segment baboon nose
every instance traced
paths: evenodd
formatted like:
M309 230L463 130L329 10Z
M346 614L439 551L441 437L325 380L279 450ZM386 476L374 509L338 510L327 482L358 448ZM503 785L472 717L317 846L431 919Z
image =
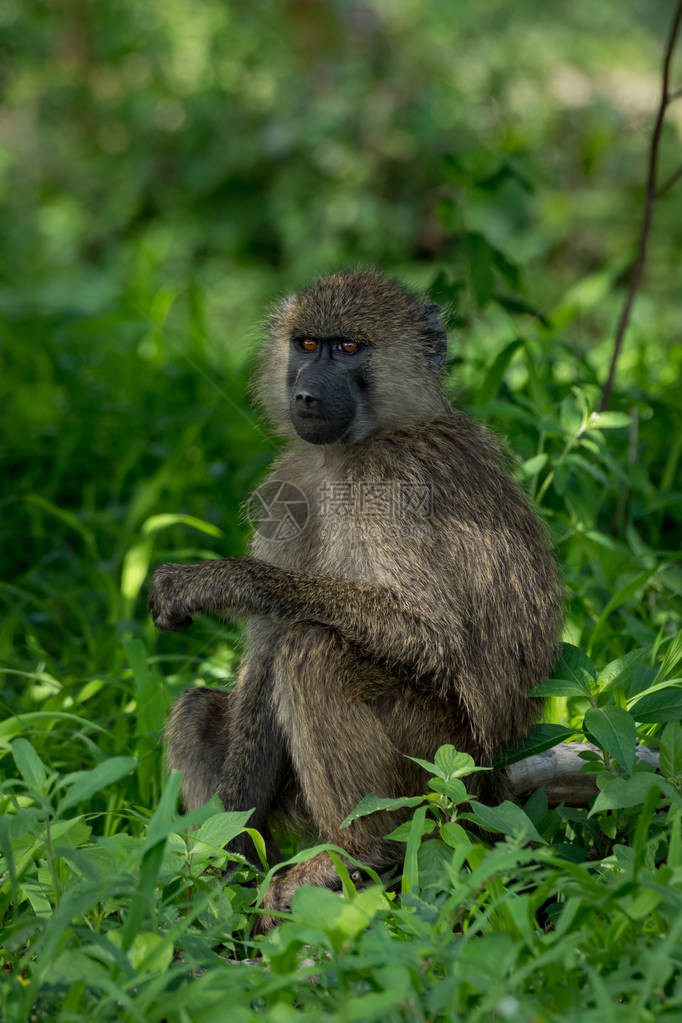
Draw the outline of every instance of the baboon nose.
M312 410L319 404L317 397L307 391L301 390L296 395L296 403L301 407Z

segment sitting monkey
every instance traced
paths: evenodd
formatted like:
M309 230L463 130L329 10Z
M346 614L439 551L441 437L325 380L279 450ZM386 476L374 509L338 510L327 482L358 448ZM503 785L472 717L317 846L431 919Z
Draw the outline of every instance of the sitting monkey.
M256 383L257 397L276 430L290 438L265 484L271 512L284 511L288 495L298 495L298 505L285 530L257 529L249 556L157 568L149 601L158 628L184 630L198 611L247 619L247 651L233 692L192 688L174 705L167 730L167 764L184 772L183 800L189 810L218 793L227 810L255 809L251 823L263 833L271 863L279 856L267 822L272 812L293 809L305 816L322 840L339 844L362 863L379 869L396 861L401 845L383 837L402 817L384 812L363 817L341 831L343 818L369 793L393 797L424 792L426 775L408 756L431 759L440 745L450 743L485 765L525 734L541 712L541 702L525 694L549 675L556 659L561 617L559 579L540 521L509 472L495 438L448 403L441 382L447 341L440 308L374 271L334 273L284 301L272 319ZM287 909L295 888L304 883L340 886L328 854L321 854L275 877L264 903L271 910ZM499 773L473 775L470 787L485 800L503 796L505 777ZM230 846L253 858L251 841L245 833Z

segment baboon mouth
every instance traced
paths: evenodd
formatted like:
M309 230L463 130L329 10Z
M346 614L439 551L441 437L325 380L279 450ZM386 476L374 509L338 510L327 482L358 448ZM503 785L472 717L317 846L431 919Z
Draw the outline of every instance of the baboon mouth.
M347 424L335 422L317 413L301 411L292 417L292 422L297 435L310 444L328 444L338 442L347 430Z

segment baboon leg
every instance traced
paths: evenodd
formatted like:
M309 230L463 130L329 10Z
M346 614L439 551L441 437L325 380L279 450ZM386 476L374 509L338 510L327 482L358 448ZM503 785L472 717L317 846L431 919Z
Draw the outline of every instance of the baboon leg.
M179 770L183 772L182 796L185 809L190 811L204 804L216 793L223 770L230 738L232 693L201 687L188 690L173 705L165 731L166 749L166 765L169 770Z
M166 733L168 766L184 771L183 798L188 810L201 805L217 792L226 810L255 810L248 825L258 829L264 837L269 862L277 862L279 852L269 829L267 817L285 780L288 766L282 733L275 719L272 697L271 658L253 658L243 662L233 693L201 688L188 690L173 707ZM258 863L251 838L242 834L230 844L230 849L241 853Z
M343 830L340 823L367 793L391 797L401 793L404 759L389 739L379 718L368 703L354 702L351 695L357 691L358 673L366 669L366 663L352 646L331 630L309 625L293 626L280 641L272 666L277 717L285 735L293 769L310 817L323 840L340 845L363 863L376 867L387 866L400 856L400 845L384 841L384 836L404 818L384 812L362 818ZM340 883L328 854L319 855L275 879L264 904L271 909L288 908L292 893L300 884L315 884L336 888ZM268 929L265 921L259 929Z
M233 695L232 716L229 745L217 791L225 808L229 810L255 809L248 825L259 830L265 841L268 861L271 865L281 857L268 825L268 817L271 810L278 808L291 771L283 733L276 719L273 698L272 657L250 659L243 663ZM253 848L249 836L241 836L230 846L253 859Z

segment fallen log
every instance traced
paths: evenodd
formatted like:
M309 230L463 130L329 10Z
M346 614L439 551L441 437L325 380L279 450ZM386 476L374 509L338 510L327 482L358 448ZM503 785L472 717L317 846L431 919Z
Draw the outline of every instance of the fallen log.
M545 789L549 804L553 806L564 803L571 806L586 806L590 798L598 793L595 775L579 773L586 762L579 757L579 753L588 751L601 752L594 744L577 742L565 742L548 750L512 764L507 771L514 795L519 801L541 787ZM659 753L640 744L636 752L637 759L652 765L656 770L660 769Z

